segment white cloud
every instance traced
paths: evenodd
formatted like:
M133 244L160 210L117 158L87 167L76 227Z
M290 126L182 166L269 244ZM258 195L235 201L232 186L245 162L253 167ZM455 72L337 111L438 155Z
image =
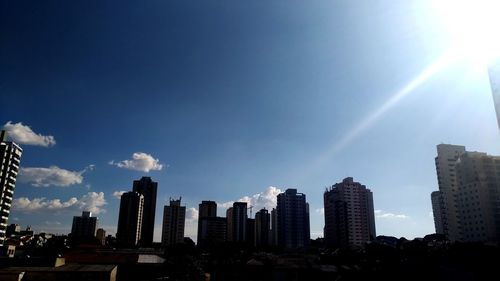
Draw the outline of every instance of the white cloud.
M191 208L187 208L186 213L186 220L198 220L199 212L196 208L192 207Z
M89 192L81 198L78 203L79 207L79 209L89 211L93 213L98 214L105 211L102 207L107 204L107 203L104 197L104 193L102 192L96 193L98 192Z
M317 214L318 213L322 215L324 215L324 208L319 208L315 210Z
M378 219L408 219L409 217L409 216L402 214L397 214L381 211L383 210L375 210L375 217Z
M61 199L48 199L44 197L30 199L26 197L22 197L14 199L13 204L13 209L19 211L27 213L50 211L69 211L73 212L78 210L83 211L89 211L95 214L106 212L103 208L107 203L104 197L104 192L89 192L78 199L74 196L66 201L61 201Z
M283 192L282 190L276 187L270 186L264 191L250 196L245 196L237 200L237 202L247 202L248 206L253 206L254 213L258 211L263 208L270 210L276 207L277 201L277 195ZM218 207L226 208L232 207L234 201L230 201L222 203L218 203Z
M141 152L133 153L131 160L124 160L117 162L113 160L109 162L110 165L114 165L118 167L137 171L148 172L152 170L162 170L163 164L159 164L159 159L155 159L152 155Z
M199 212L197 208L192 207L186 209L185 231L185 236L192 238L196 243L197 239L197 234L198 222Z
M89 170L93 170L93 164L80 171L71 171L60 168L56 166L52 166L48 168L36 167L31 167L27 168L21 167L19 173L19 181L23 183L27 183L37 187L58 186L67 186L77 184L81 184L83 180L83 174Z
M17 123L13 123L9 121L2 127L8 132L8 136L14 141L21 144L41 146L47 147L52 146L56 144L55 138L52 136L45 136L40 134L36 134L29 126L22 124L22 122Z
M114 191L112 195L117 199L121 199L121 196L128 191Z

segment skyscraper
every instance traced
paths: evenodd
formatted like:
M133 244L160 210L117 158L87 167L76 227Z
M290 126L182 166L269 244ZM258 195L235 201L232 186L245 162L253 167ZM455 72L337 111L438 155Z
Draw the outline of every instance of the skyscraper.
M489 70L490 83L492 91L494 104L497 116L497 120L499 128L500 128L500 61L498 61L498 62L490 67Z
M439 194L441 198L433 192L432 197L435 222L437 234L441 231L452 241L477 241L500 242L500 156L492 156L479 152L469 152L462 146L439 144L438 149L438 157L436 157L436 166L439 188Z
M162 232L162 244L163 246L181 243L183 244L184 238L186 207L181 205L181 199L177 200L170 200L170 206L164 206L164 210Z
M128 246L132 247L137 245L141 236L141 230L143 214L144 199L144 195L132 191L124 193L121 197L117 233L116 235L118 244L124 246Z
M373 200L372 192L363 185L358 182L354 182L352 177L347 177L341 183L337 183L325 191L324 196L324 210L325 220L324 235L327 246L344 248L364 246L366 242L373 240L376 236L375 227Z
M444 220L445 222L444 214L443 205L444 207L443 198L441 191L435 191L431 193L431 198L433 213L434 222L435 226L435 230L436 234L444 234L443 223Z
M306 195L302 193L297 193L297 189L288 189L283 193L277 195L277 211L278 233L278 245L287 248L300 248L309 246L310 236L309 213L309 207L306 201Z
M197 244L200 245L200 239L205 236L202 234L203 228L203 226L208 226L207 224L203 225L202 224L203 219L208 218L215 218L217 214L217 205L215 201L202 201L199 205L198 221L197 240ZM204 232L206 233L206 229Z
M500 156L490 156L485 153L473 152L467 152L460 156L459 160L456 164L456 177L458 184L456 203L458 207L457 212L459 218L460 226L459 230L460 240L471 242L479 241L500 243Z
M234 202L232 209L232 242L246 242L247 232L246 234L247 228L247 202Z
M96 217L92 217L92 213L87 211L83 211L81 216L74 216L73 219L71 234L73 238L88 238L95 237L96 233L97 224L98 218Z
M198 231L197 244L202 247L212 247L217 245L226 241L227 237L227 218L221 217L217 217L217 206L216 202L212 201L203 201L199 206Z
M234 227L233 226L234 223L233 218L233 207L231 207L226 210L227 232L227 240L228 242L232 242L234 238L233 231Z
M143 217L142 220L141 233L140 244L143 246L150 246L153 242L154 231L155 217L156 206L157 192L157 182L152 181L151 177L142 177L141 179L133 182L133 191L143 195L144 199Z
M225 242L227 238L227 219L223 217L205 217L200 220L199 228L198 241L198 246L205 247L211 247L216 246L221 243Z
M278 245L278 219L276 207L271 210L271 230L270 234L271 238L270 240L270 244L274 246Z
M3 130L0 133L0 246L3 246L6 236L6 230L15 188L16 178L19 170L22 151L20 146L13 142L7 142L7 132Z
M270 215L267 209L262 209L256 213L255 216L255 246L260 247L264 246L264 247L269 245L270 241L270 236L269 238L270 230Z
M451 241L455 241L460 239L459 228L460 223L457 211L456 198L458 195L458 183L456 179L456 163L460 156L466 152L465 147L461 146L444 144L439 144L437 147L437 157L435 157L435 163L439 188L441 199L436 202L433 206L433 212L441 214L441 222L434 222L437 226L441 225L443 234Z

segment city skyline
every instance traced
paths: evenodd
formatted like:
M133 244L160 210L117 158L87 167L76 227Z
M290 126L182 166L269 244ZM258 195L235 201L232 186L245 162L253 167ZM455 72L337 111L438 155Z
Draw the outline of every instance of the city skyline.
M24 151L9 221L41 231L70 233L72 217L88 210L99 218L100 226L109 234L115 234L121 195L132 188L132 182L144 176L158 182L154 240L160 242L163 208L170 198L182 197L186 212L186 235L196 241L198 204L204 200L216 200L220 216L236 201L245 200L254 212L264 208L272 210L277 194L289 188L296 188L306 194L310 205L311 237L324 236L323 189L350 175L372 189L378 235L418 237L435 232L429 193L438 189L434 163L436 145L440 143L463 145L474 151L484 151L491 155L500 155L500 137L487 69L461 59L445 64L435 64L455 43L429 1L409 1L379 5L352 1L274 4L248 3L201 4L197 9L185 3L152 2L149 6L122 5L112 8L101 5L76 9L68 4L36 4L30 9L17 5L0 10L0 20L6 24L5 44L0 44L0 91L2 106L0 124Z

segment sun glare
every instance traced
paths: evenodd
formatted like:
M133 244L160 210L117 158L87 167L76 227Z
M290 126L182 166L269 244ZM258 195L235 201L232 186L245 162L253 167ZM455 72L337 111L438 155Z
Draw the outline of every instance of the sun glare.
M500 0L437 0L432 2L435 8L450 34L453 41L453 51L459 56L476 64L487 65L500 58Z

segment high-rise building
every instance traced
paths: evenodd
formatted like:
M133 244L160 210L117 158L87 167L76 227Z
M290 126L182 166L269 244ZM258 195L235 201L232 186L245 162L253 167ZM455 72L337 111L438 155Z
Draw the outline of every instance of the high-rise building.
M98 228L100 229L97 229L96 233L96 237L99 241L102 244L100 245L105 245L106 235L106 231L102 228Z
M234 227L233 214L233 207L231 207L226 210L227 232L227 238L226 238L228 242L233 242L234 237L233 232Z
M366 242L373 240L376 237L373 198L372 192L363 185L358 182L354 182L352 177L346 177L343 181L332 186L325 191L324 196L324 210L325 220L324 235L327 246L341 248L357 247L364 246Z
M185 219L186 211L186 207L181 205L181 199L177 200L170 200L170 206L164 206L164 210L162 232L162 245L165 246L184 242Z
M118 244L124 246L128 246L132 247L138 245L141 235L141 230L143 214L144 199L144 195L132 191L124 193L121 197L119 216L117 232L116 236Z
M500 156L490 156L485 153L473 152L467 152L461 156L456 164L456 177L458 184L458 193L456 199L460 226L459 230L460 240L471 242L480 241L500 243Z
M306 200L306 195L302 193L297 193L297 189L288 189L283 193L277 195L277 212L278 234L278 245L289 249L308 247L310 240L309 210L309 206Z
M439 233L441 226L445 235L452 241L477 241L500 242L500 156L491 156L484 153L466 151L464 146L440 144L438 148L438 157L436 157L436 167L440 192L439 193L442 197L442 201L433 202L433 211L439 213L441 217L435 215L436 232ZM433 194L432 200L438 196Z
M247 218L248 220L247 211L247 202L234 202L232 209L232 242L246 242L247 232Z
M456 163L460 156L466 152L465 147L455 145L439 144L437 147L437 157L435 157L435 163L439 188L441 199L436 202L433 206L433 212L441 214L441 222L435 222L435 225L441 226L443 234L450 240L453 241L460 240L459 227L460 223L457 211L456 198L458 195L458 183L456 177Z
M156 206L157 192L157 182L152 181L151 177L142 177L141 179L133 182L133 191L143 195L144 199L144 204L141 231L140 245L145 246L150 246L153 242L154 231L155 217Z
M255 246L255 219L253 218L247 218L246 225L246 230L245 241L247 245L252 247Z
M274 246L278 245L278 219L276 207L271 210L271 219L270 244Z
M201 233L204 231L205 233L208 231L203 229L202 220L206 218L215 218L217 215L217 205L215 201L201 201L203 202L199 204L198 223L198 228L197 243L199 246L201 241L200 239L205 236ZM204 226L208 226L206 222Z
M431 198L433 213L435 228L436 234L444 234L443 223L443 221L445 221L444 215L443 204L444 206L442 193L439 191L435 191L431 193Z
M6 238L6 230L15 188L16 178L19 170L22 151L21 147L15 143L7 141L7 132L3 130L0 133L0 246L3 246Z
M203 202L199 204L199 217L216 217L217 215L217 203L214 201L201 201Z
M212 247L222 243L226 241L227 237L227 219L223 217L204 217L199 220L198 242L198 246L205 247Z
M81 216L74 216L72 225L71 236L74 238L86 238L95 237L96 233L97 224L98 218L96 217L92 217L92 213L87 211L83 211Z
M260 247L264 247L269 245L270 243L270 236L269 238L270 230L270 215L268 211L264 208L259 211L255 214L255 246Z
M499 128L500 128L500 61L490 67L489 69L489 73L490 81L495 109L497 116L497 120Z
M227 237L227 218L221 217L217 217L217 206L216 202L212 201L203 201L199 205L198 231L197 244L202 247L212 247L217 245L226 241Z

